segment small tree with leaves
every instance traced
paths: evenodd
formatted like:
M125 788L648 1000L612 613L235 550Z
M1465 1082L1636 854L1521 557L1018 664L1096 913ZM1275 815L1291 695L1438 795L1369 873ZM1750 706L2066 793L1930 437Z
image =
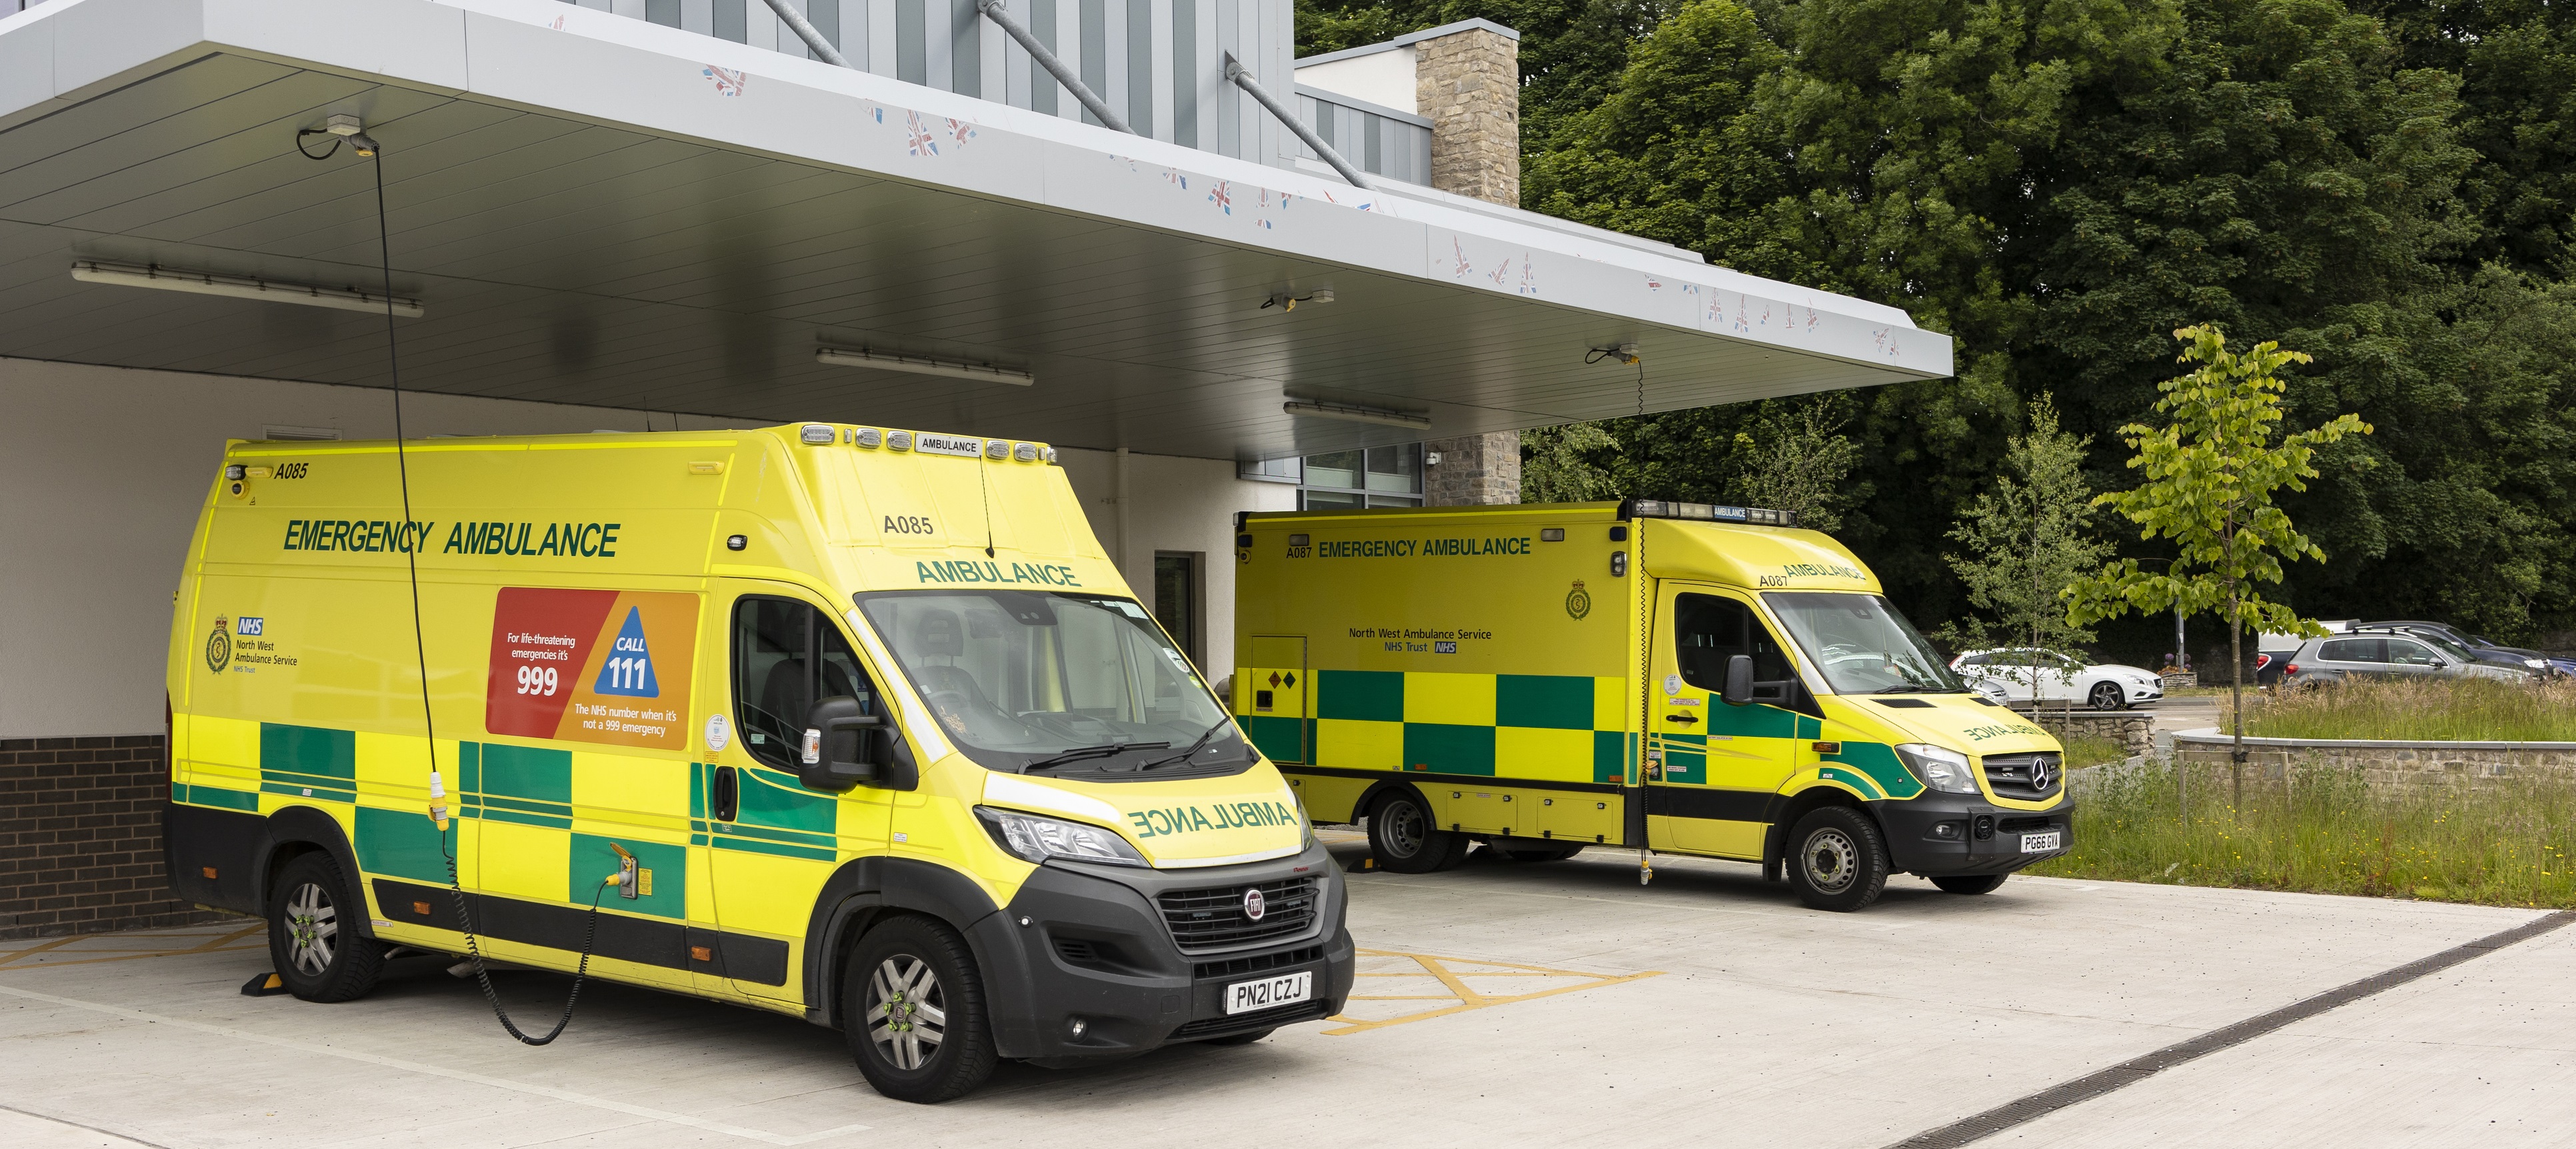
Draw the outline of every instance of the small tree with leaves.
M2122 560L2068 587L2069 621L2079 625L2125 613L2217 610L2229 628L2236 787L2241 802L2244 725L2242 706L2242 634L2247 623L2281 633L2323 634L2286 605L2263 598L2259 587L2282 581L2282 557L2324 559L2324 551L2296 529L2273 497L2282 488L2305 491L2304 479L2320 475L2312 460L2317 447L2373 428L2348 412L2309 430L2275 438L2283 419L2281 367L2312 358L2265 341L2241 355L2228 350L2223 331L2208 323L2174 332L2185 347L2178 360L2199 367L2161 384L2156 409L2169 417L2163 427L2123 426L2123 442L2137 452L2128 465L2146 475L2143 485L2097 499L2140 526L2140 538L2167 540L2177 552L2164 572L2147 572L2136 559Z
M2030 644L2031 664L1999 671L2029 684L2034 710L2039 705L2042 651L2062 649L2092 640L2092 630L2070 620L2063 604L2064 589L2108 560L2114 548L2093 533L2096 509L2081 466L2091 440L2062 431L2052 398L2044 393L2029 405L2027 433L2009 438L2003 470L1992 487L1966 504L1949 536L1962 550L1943 555L1980 614L1944 626L1936 635L1957 649L1981 648L2014 640Z
M1840 509L1850 500L1847 477L1859 459L1859 447L1840 432L1852 419L1853 402L1847 394L1836 392L1800 401L1766 401L1753 429L1736 433L1730 459L1737 473L1729 491L1745 505L1794 511L1798 526L1830 533L1841 526Z

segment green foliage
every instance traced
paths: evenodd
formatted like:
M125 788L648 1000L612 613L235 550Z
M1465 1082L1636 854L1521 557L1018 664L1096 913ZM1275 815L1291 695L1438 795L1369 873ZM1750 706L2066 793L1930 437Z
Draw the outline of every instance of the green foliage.
M2304 490L2305 480L2320 474L2312 461L2318 446L2373 429L2353 414L2340 415L2318 427L2276 438L2282 417L2280 368L2312 358L2265 341L2242 355L2229 350L2220 329L2204 324L2173 333L2187 345L2181 358L2200 367L2163 384L2156 408L2169 418L2162 428L2133 423L2120 429L2125 443L2137 453L2129 465L2145 473L2144 485L2097 499L2140 526L2140 537L2170 543L2177 555L2162 571L2149 571L2133 557L2067 587L2070 621L2080 624L2129 612L2216 612L2226 624L2278 633L2322 633L2288 605L2265 600L2257 586L2282 581L2281 557L2326 557L2274 500L2280 489Z
M2242 804L2230 804L2223 770L2148 764L2137 767L2108 766L2077 778L2083 812L2071 853L2031 866L2036 875L2423 899L2509 906L2576 908L2576 782L2548 775L2482 779L2475 784L2371 788L2357 770L2310 764L2293 767L2287 779L2250 780Z
M2114 549L2096 535L2093 493L2080 468L2090 441L2061 430L2053 401L2045 393L2029 404L2027 432L2009 439L2002 473L1964 508L1949 535L1962 551L1943 555L1977 611L1938 636L1956 650L2007 644L2062 650L2094 639L2093 631L2070 620L2060 597L2064 588L2100 567Z
M1840 511L1850 502L1846 479L1858 455L1858 448L1841 432L1851 418L1852 401L1846 393L1828 393L1791 404L1765 403L1753 427L1735 434L1731 461L1736 471L1730 501L1737 505L1771 508L1793 512L1798 526L1830 533L1841 528Z

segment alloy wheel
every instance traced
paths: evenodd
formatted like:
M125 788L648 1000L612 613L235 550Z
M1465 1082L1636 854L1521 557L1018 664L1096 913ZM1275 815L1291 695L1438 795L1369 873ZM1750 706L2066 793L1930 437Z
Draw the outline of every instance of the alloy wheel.
M882 961L870 980L866 1018L872 1041L887 1062L902 1070L919 1070L935 1056L944 1039L947 1019L944 989L928 962L909 954L897 954Z
M289 958L299 971L309 975L320 975L330 967L335 954L337 928L335 907L326 891L319 884L308 882L297 886L288 899L286 913L290 942Z
M2116 710L2121 708L2124 700L2120 688L2112 683L2105 682L2096 685L2091 692L2091 701L2094 708L2101 710Z

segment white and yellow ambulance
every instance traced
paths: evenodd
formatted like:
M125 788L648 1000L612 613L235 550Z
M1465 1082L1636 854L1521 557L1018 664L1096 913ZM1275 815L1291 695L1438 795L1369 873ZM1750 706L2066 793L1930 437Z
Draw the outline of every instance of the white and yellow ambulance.
M1915 872L1958 894L1991 892L2013 871L2069 848L2073 805L2064 790L2061 746L2044 731L1964 686L1890 602L1872 573L1842 545L1774 510L1631 499L1622 503L1251 513L1238 519L1237 667L1231 705L1251 739L1287 775L1317 822L1366 821L1379 866L1416 873L1456 866L1477 842L1512 860L1559 860L1596 845L1759 862L1817 908L1854 911L1876 900L1891 872Z
M230 444L190 547L169 648L173 789L166 843L175 886L198 903L269 917L278 975L297 996L329 1002L367 992L390 949L482 954L527 966L573 970L589 937L593 975L805 1017L844 1030L864 1076L887 1096L931 1102L972 1090L1001 1058L1108 1057L1177 1042L1239 1043L1338 1011L1353 982L1342 882L1279 773L1256 752L1105 556L1046 445L820 422L759 430L414 441Z

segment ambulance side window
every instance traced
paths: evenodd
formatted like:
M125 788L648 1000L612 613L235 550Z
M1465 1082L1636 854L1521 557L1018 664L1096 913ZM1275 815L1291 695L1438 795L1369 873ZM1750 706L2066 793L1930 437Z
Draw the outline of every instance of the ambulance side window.
M1727 663L1735 654L1753 657L1755 680L1769 682L1795 677L1781 644L1747 605L1735 599L1711 595L1683 594L1677 596L1674 627L1677 661L1681 675L1692 686L1711 691L1722 691Z
M808 711L819 698L850 696L859 700L863 713L876 714L875 691L835 623L803 601L747 596L737 602L733 631L734 696L744 748L765 764L794 770Z

